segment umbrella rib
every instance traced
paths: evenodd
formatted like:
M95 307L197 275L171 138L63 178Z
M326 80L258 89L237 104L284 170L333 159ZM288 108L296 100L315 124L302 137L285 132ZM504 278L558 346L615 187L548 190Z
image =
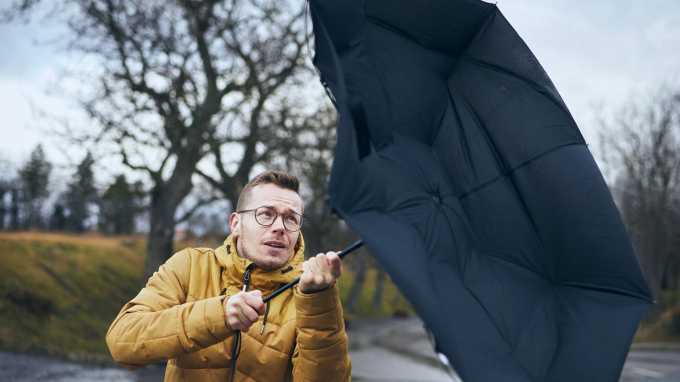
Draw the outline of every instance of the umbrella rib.
M505 337L498 324L492 317L492 316L481 301L470 289L466 288L469 292L472 297L477 301L479 305L485 312L491 321L494 325L500 336L503 340L510 350L510 357L519 367L531 381L535 381L535 380L524 365L521 364L517 359L514 354L515 349L511 346L509 341Z
M512 186L510 188L521 205L525 216L531 223L532 231L531 229L533 239L540 250L540 255L539 257L544 268L545 274L549 279L550 283L555 284L555 276L553 273L553 268L549 266L546 257L546 251L536 229L539 225L534 221L530 213L525 199L520 194L513 178L510 174L518 169L527 165L554 152L559 149L570 146L577 145L572 143L554 148L544 153L539 155L509 171L506 177Z
M612 287L601 286L597 286L585 284L581 284L572 282L565 282L555 284L579 289L584 289L606 293L608 293L631 297L650 303L654 303L653 299L650 299L646 296L645 296L627 291L623 291Z
M576 124L572 116L561 97L551 82L550 81L551 89L554 89L554 94L541 90L542 86L534 82L530 79L521 77L520 75L483 61L462 56L459 58L463 61L466 61L470 63L513 78L519 80L520 83L530 84L532 89L545 97L562 111L572 122L576 127ZM582 136L579 131L580 138L585 141ZM555 97L559 99L559 103Z
M364 19L369 23L382 28L391 32L418 45L423 46L414 37L397 29L391 25L380 20L374 17L367 15ZM439 53L443 56L456 58L459 56L442 50L436 49L427 48L428 50Z
M492 20L494 15L500 12L495 4L486 11L487 15L483 17L483 23L481 21L478 29L473 36L467 43L464 48L459 51L462 53L450 53L444 50L431 47L432 46L426 46L411 35L400 30L390 24L383 21L373 16L366 14L365 17L365 21L387 30L413 42L414 43L423 47L430 51L435 52L447 57L460 58L473 42L477 40Z
M492 257L496 259L510 263L516 266L529 271L543 278L544 279L548 282L552 283L551 281L546 278L543 274L527 266L527 264L523 264L519 262L515 261L512 261L511 259L493 254L489 252L482 252L487 256Z
M499 179L504 177L508 177L517 170L518 170L540 159L545 156L550 154L555 151L568 147L573 146L584 145L586 144L578 142L580 143L571 143L558 146L554 147L549 150L537 155L530 159L510 169L505 171L497 176L469 190L464 192L457 197L461 199L465 198L471 194L476 192L484 188L493 183Z
M496 146L493 141L489 136L484 126L481 122L477 115L474 111L469 105L467 101L463 95L459 93L460 97L460 101L461 101L472 118L474 119L476 126L482 134L488 146L492 151L497 163L504 171L506 167L502 161L496 149ZM450 87L448 85L447 90L449 94L449 98L454 109L454 114L456 117L458 123L460 127L465 126L460 119L460 114Z
M451 90L447 85L447 90L449 97L451 107L453 110L453 114L459 127L458 131L460 132L461 136L460 143L464 154L467 158L469 163L473 163L472 157L470 153L468 141L469 141L466 131L467 130L462 128L463 124L460 115L453 99L453 93L452 95ZM437 142L437 137L442 129L444 124L443 120L446 114L446 108L441 116L436 132L434 133L432 143ZM479 123L479 119L475 118L475 122ZM495 156L497 157L497 153L493 150ZM474 113L470 110L471 113L474 117ZM500 161L496 158L498 163Z
M511 188L520 202L525 216L531 223L531 227L536 227L535 223L530 215L525 202L520 196L514 183L509 175L519 168L527 165L538 159L563 147L577 144L573 143L556 147L536 156L525 162L511 169L507 169L501 161L493 141L489 136L483 124L479 122L479 119L474 111L468 104L465 98L461 96L461 100L477 123L477 125L494 155L500 168L503 169L503 174L493 179L486 182L472 190L457 197L461 200L474 191L493 182L502 177L506 177L512 185ZM540 259L548 277L550 277L550 283L555 277L550 273L550 268L547 263L545 257L545 250L534 228L532 236L541 253ZM452 96L450 89L449 90L450 97Z

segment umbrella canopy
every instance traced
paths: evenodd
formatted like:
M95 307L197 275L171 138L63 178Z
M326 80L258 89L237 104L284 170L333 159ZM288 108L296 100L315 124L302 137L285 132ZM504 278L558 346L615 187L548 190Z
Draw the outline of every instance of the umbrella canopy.
M362 238L371 252L383 265L433 333L440 347L464 381L617 381L638 324L652 302L627 234L609 191L569 111L541 66L495 5L473 0L310 0L316 43L315 63L336 98L340 115L336 150L328 193L332 206Z

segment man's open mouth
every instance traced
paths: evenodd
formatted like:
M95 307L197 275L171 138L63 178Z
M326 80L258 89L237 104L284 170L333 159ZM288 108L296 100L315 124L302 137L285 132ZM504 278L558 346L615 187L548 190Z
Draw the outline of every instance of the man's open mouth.
M282 244L276 243L265 243L265 245L275 248L284 248L286 247Z

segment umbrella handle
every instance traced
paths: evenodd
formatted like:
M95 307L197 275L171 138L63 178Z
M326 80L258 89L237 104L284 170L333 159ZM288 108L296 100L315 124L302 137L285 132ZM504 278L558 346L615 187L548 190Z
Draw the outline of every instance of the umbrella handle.
M263 299L263 302L266 303L273 298L277 296L283 292L289 289L300 282L300 276L298 278L287 284L282 287L267 297ZM341 259L347 254L363 246L364 245L363 241L359 240L339 253L337 254Z

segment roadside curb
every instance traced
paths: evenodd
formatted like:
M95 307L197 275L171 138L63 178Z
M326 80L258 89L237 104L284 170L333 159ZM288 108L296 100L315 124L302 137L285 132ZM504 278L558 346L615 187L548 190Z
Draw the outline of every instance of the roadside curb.
M676 351L680 352L680 343L633 343L629 349L639 351Z
M79 352L71 350L55 347L42 345L36 343L19 340L0 337L0 349L11 352L43 356L76 362L82 362L102 366L113 366L117 365L114 359L108 354Z

